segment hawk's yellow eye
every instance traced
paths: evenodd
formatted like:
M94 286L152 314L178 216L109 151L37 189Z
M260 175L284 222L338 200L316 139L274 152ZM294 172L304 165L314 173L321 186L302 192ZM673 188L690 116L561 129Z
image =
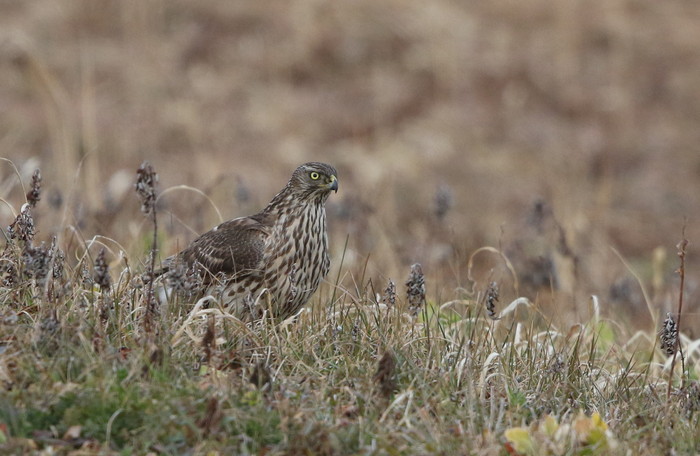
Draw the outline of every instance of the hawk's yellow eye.
M321 177L320 176L318 172L311 172L310 174L310 178L313 180L317 180Z

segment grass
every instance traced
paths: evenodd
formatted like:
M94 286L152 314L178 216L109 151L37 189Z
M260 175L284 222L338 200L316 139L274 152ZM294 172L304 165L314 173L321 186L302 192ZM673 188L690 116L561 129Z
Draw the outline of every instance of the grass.
M699 451L700 390L696 341L685 340L685 361L665 395L671 369L653 334L633 333L600 315L598 299L593 296L591 317L560 328L525 297L501 306L496 285L471 292L459 289L451 302L426 300L420 268L411 268L410 295L378 296L369 281L357 278L348 290L340 282L323 284L310 309L278 326L263 321L248 327L218 306L174 297L149 316L149 289L142 285L126 256L111 267L115 282L105 278L104 248L94 257L69 251L59 255L57 245L32 250L31 230L22 230L22 223L34 225L26 210L9 235L3 258L0 375L4 392L0 399L0 449L12 453L48 451L70 454L372 454L657 454L671 451L689 454ZM77 264L62 258L82 258ZM640 343L625 343L634 336Z
M685 0L591 0L583 11L579 3L526 0L517 3L396 0L339 2L293 1L283 7L263 2L113 2L38 0L2 3L0 49L0 212L3 227L10 224L31 194L32 173L40 167L44 179L40 202L31 211L37 226L29 249L15 238L0 260L0 453L169 454L692 454L698 453L698 289L696 272L700 179L697 27L698 3ZM164 189L156 200L160 256L171 254L219 221L259 210L299 163L318 159L339 168L341 189L328 203L333 271L297 323L248 328L219 308L184 300L148 309L148 290L136 279L150 268L154 221L142 215L133 189L135 168L146 159L155 165ZM411 264L422 263L427 301L416 307L405 286ZM679 276L672 251L686 215L688 263ZM382 296L389 278L396 283L395 302ZM662 348L657 331L667 327ZM676 321L660 322L669 310Z

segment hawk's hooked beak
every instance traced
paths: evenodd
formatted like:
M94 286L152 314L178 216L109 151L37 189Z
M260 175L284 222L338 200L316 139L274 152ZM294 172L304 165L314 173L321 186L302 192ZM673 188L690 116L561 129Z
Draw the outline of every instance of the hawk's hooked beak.
M331 181L328 185L328 187L331 191L332 190L337 193L338 189L338 181L335 175L331 175L330 177Z

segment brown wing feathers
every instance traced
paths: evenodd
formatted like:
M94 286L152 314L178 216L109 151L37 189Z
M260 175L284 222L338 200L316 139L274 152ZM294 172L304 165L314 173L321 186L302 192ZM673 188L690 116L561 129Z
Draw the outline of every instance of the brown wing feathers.
M172 264L182 260L189 265L199 264L205 270L214 275L220 273L231 275L242 273L260 268L266 239L269 235L269 228L252 217L242 217L222 223L193 241L190 246L179 254L164 261L164 270L168 269Z

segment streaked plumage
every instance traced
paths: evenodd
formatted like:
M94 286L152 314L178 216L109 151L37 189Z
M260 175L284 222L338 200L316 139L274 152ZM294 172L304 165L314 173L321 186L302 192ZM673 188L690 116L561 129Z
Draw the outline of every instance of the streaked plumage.
M295 314L305 304L327 274L330 266L326 226L325 203L331 191L338 191L337 171L328 164L312 162L302 165L294 171L288 183L261 212L251 216L237 218L223 223L197 238L182 252L163 261L163 272L173 269L176 264L184 264L201 272L207 285L206 292L221 300L243 319L256 319L269 309L275 319L280 320Z

